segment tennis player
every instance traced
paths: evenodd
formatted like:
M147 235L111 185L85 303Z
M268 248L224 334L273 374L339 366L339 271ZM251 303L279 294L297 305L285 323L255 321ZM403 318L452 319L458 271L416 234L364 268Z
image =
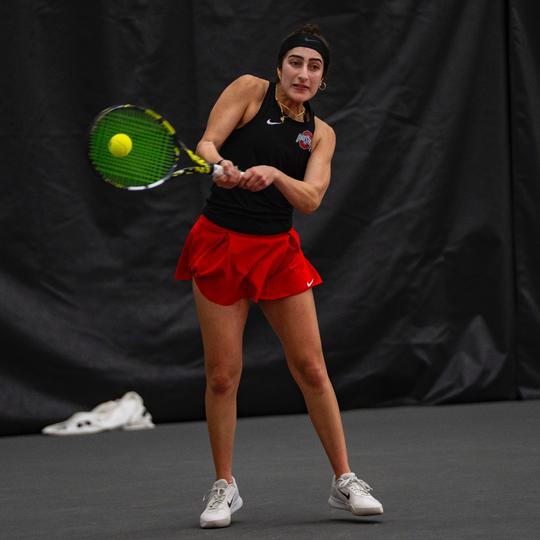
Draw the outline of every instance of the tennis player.
M226 527L231 523L231 515L243 506L232 468L234 439L237 419L236 398L242 370L242 339L251 300L257 302L281 342L290 372L302 391L311 420L329 459L333 472L329 504L357 515L382 514L382 504L370 494L371 487L351 471L338 403L325 365L312 289L323 281L303 253L298 234L292 226L293 208L308 215L318 208L329 185L335 142L334 130L314 114L308 101L324 88L330 60L329 46L316 25L306 25L285 38L279 49L276 83L249 75L241 76L224 89L210 113L206 129L197 147L197 153L206 160L223 166L224 174L216 177L202 214L188 235L177 266L176 279L192 280L204 348L206 381L205 406L216 479L205 500L207 504L200 517L201 528Z

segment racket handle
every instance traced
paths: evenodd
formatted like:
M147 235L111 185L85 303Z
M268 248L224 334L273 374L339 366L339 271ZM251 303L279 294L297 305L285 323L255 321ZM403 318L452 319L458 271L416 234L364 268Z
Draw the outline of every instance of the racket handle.
M212 176L215 176L222 175L224 170L222 166L218 164L214 164L213 167Z
M218 164L213 164L213 169L212 174L213 178L215 176L222 175L224 171L224 170L222 166ZM242 170L241 172L242 176L244 173Z

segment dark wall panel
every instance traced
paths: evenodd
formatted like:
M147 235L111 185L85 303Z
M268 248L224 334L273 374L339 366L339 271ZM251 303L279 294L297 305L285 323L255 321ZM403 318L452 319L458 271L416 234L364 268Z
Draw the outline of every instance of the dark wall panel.
M294 218L306 252L326 281L315 292L328 365L342 408L495 400L538 396L540 379L534 356L538 319L535 200L534 115L538 113L537 98L527 90L538 82L538 51L527 1L365 0L340 2L142 1L77 3L66 0L9 0L0 4L1 39L9 75L2 92L0 138L3 143L2 166L0 293L0 337L4 346L0 369L0 433L27 433L132 390L139 392L157 423L204 418L202 349L189 283L173 281L174 267L184 239L200 211L211 185L208 177L177 180L145 193L125 193L101 182L89 167L86 152L87 129L100 109L123 101L151 106L168 117L191 147L202 133L209 110L224 86L245 72L272 79L280 39L303 22L318 22L333 47L327 91L316 96L312 107L335 129L338 140L330 189L318 213ZM239 415L304 412L303 399L288 372L277 340L254 305L246 331L244 372L239 397Z
M512 0L509 4L509 54L511 70L511 83L512 127L511 132L513 164L513 188L515 215L515 256L517 301L516 324L516 350L519 358L517 380L520 395L525 398L540 398L540 298L540 221L538 214L540 203L540 159L538 150L540 146L540 40L536 23L540 17L540 4L523 0Z

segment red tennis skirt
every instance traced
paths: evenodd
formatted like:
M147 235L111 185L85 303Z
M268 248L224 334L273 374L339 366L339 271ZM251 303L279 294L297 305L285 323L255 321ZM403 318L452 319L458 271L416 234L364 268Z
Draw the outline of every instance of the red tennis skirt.
M245 234L221 227L201 215L188 234L176 268L175 278L179 280L194 280L204 296L211 301L223 305L230 305L245 297L254 301L278 299L298 294L322 283L322 278L302 253L298 233L292 227L288 232L270 235Z

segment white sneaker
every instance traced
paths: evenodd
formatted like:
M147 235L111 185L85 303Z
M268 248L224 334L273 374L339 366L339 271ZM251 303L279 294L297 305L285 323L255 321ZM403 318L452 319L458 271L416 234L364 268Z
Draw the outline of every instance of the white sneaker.
M382 504L369 493L372 489L367 483L357 477L353 472L341 475L338 479L334 476L332 482L330 496L328 502L332 507L352 512L355 515L365 516L383 514L383 509Z
M200 517L200 524L201 528L216 528L229 526L231 522L231 515L242 507L243 503L234 477L232 486L224 479L218 479L213 485L209 493L203 498L203 502L208 501L205 509Z

